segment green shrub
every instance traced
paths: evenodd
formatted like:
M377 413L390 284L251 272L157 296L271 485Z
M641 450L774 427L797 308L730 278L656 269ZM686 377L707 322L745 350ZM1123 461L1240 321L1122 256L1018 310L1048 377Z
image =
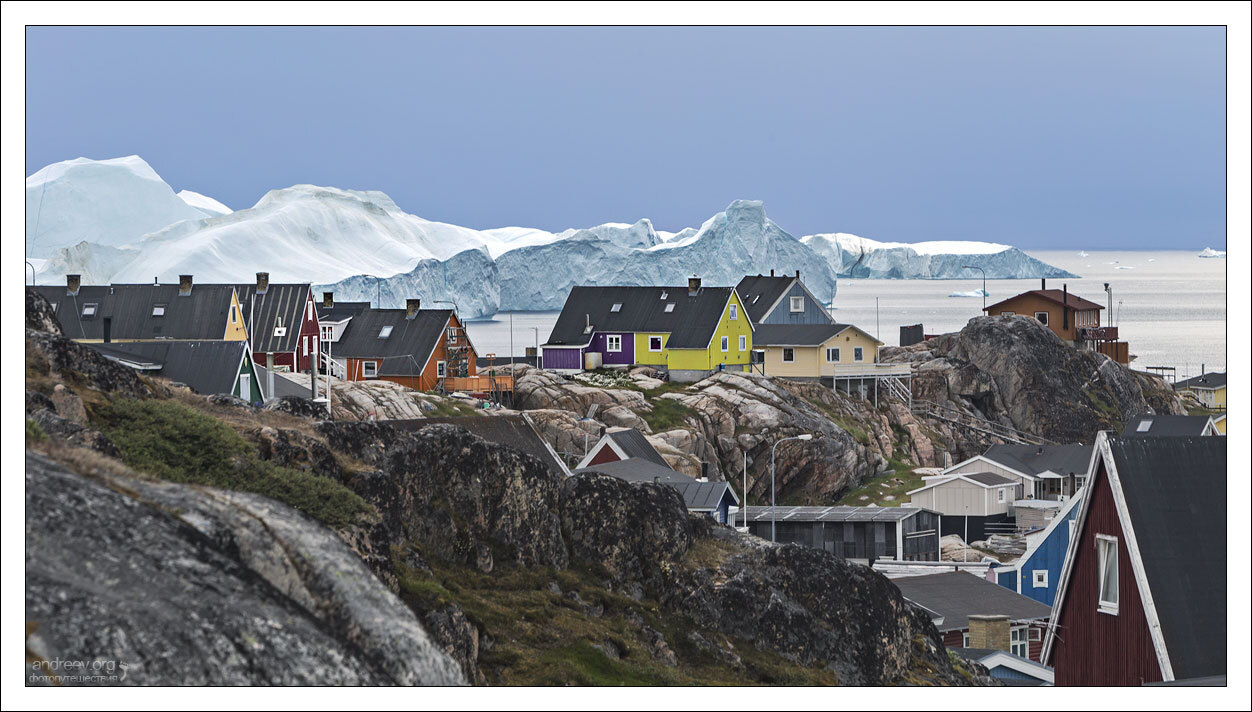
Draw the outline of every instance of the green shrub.
M48 438L39 423L29 418L25 418L25 439L27 443L40 442L44 441Z
M256 493L281 501L329 525L349 525L359 514L369 510L369 505L352 491L332 479L259 459L254 448L230 427L206 414L171 401L143 401L124 399L105 406L97 413L101 428L120 450L126 463L134 468L166 480Z
M653 407L651 412L640 413L641 417L646 421L653 432L662 432L676 428L686 427L686 418L695 416L695 410L675 399L659 398L651 402Z

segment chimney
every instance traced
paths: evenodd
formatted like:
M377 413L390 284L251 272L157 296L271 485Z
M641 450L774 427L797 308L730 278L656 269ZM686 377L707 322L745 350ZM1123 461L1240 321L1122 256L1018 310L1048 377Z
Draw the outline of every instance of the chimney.
M406 300L406 319L414 319L417 315L420 309L420 298L410 298Z
M701 476L698 481L705 482L709 481L709 462L701 462Z
M772 269L770 271L770 276L773 277L775 276L775 271L776 270Z
M689 296L695 296L699 291L701 287L701 278L695 275L694 275L688 279L688 288Z
M333 308L334 305L333 292L326 291L328 292L323 292L323 298L322 303L324 308Z
M81 284L81 274L67 274L66 278L67 296L77 296L79 292Z
M796 280L800 278L800 271L798 268L795 273Z
M1041 290L1045 290L1047 289L1046 284L1046 278L1041 278Z
M267 293L269 281L269 272L258 272L256 275L256 294L263 295Z
M968 619L970 643L969 647L979 649L1010 651L1010 629L1009 616L1001 614L995 615L970 614Z
M178 292L179 296L189 296L192 290L193 275L186 274L184 275L179 275L179 285Z

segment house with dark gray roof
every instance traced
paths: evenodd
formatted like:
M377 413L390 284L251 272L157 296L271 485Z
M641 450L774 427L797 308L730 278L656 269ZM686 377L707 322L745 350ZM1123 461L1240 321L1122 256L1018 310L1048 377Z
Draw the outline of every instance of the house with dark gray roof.
M1050 607L964 570L927 575L894 578L890 581L898 587L904 598L930 615L948 648L997 648L1034 661L1040 661L1044 635L1051 613Z
M244 341L164 341L92 343L86 344L108 359L152 376L156 376L187 385L195 392L206 395L223 394L233 395L254 403L263 402L268 396L262 392L262 385Z
M1043 662L1055 668L1056 685L1113 686L1174 683L1226 675L1229 622L1226 579L1229 532L1227 528L1228 468L1226 438L1205 436L1121 437L1102 431L1096 440L1097 464L1088 483L1075 524L1052 613L1052 624L1043 653Z
M956 475L971 472L992 472L1018 481L1022 484L1021 497L1062 501L1070 497L1081 488L1087 477L1092 460L1092 445L1076 444L1054 444L1034 445L1000 444L989 447L985 452L944 469L942 475Z
M677 490L682 497L688 511L706 514L722 524L729 523L729 507L738 505L738 496L727 482L714 482L689 477L646 458L631 458L610 461L575 470L573 474L598 473L635 483L653 482L670 486Z
M1205 415L1142 415L1129 418L1121 434L1124 438L1147 437L1184 437L1217 436L1221 435L1212 417Z
M797 324L828 324L834 321L827 310L825 303L814 295L801 280L799 270L793 275L777 275L771 270L769 275L749 275L740 280L736 288L754 325Z
M663 467L670 467L666 461L639 430L632 428L609 428L578 463L575 469L580 469L605 463L633 458L641 458Z
M1192 404L1214 410L1225 411L1227 402L1226 393L1226 372L1206 372L1198 376L1176 382L1173 386L1177 393Z
M1002 650L990 648L953 648L952 652L961 657L980 664L986 667L991 677L999 681L1002 685L1012 687L1029 687L1052 686L1054 678L1054 671L1042 663Z
M312 370L316 358L319 363L319 370L323 370L319 355L322 351L321 336L310 284L276 284L269 281L268 273L258 273L255 283L233 285L238 293L240 306L249 330L249 340L253 355L258 364L271 371L304 373Z
M436 424L453 425L464 429L484 440L515 449L539 460L555 475L569 476L570 472L556 452L540 435L529 418L523 413L512 414L452 417L438 417L385 421L397 429L414 431Z
M573 372L606 366L614 367L649 366L668 373L671 380L696 380L716 370L748 370L751 362L753 325L733 287L705 287L699 277L692 277L686 287L597 286L574 286L546 342L541 346L544 369Z
M889 559L900 561L939 561L939 536L941 514L921 507L831 506L745 506L745 515L749 531L756 536L784 543L796 543L827 551L843 558L868 560Z
M316 304L316 311L323 344L330 344L338 342L352 318L371 308L370 302L343 302L335 300L333 292L324 291L321 298Z

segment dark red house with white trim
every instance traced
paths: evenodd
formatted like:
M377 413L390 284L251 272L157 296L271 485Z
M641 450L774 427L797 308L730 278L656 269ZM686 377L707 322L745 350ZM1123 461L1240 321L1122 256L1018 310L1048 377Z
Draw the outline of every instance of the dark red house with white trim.
M1043 662L1054 667L1056 686L1124 686L1187 681L1223 681L1226 673L1227 616L1226 581L1228 532L1226 528L1227 484L1226 438L1207 437L1117 437L1105 432L1098 435L1087 490L1075 523L1043 652Z
M312 368L313 360L321 347L321 337L317 312L310 284L271 284L267 273L257 273L256 283L235 285L246 323L254 360L257 365L277 371L306 372Z

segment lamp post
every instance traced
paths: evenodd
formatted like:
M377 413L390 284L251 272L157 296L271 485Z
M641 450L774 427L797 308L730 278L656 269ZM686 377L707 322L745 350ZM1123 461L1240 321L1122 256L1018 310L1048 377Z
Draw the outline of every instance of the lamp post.
M986 299L987 295L985 270L980 267L967 265L963 265L963 268L968 269L978 269L982 274L982 287L983 307L984 313L986 308Z
M783 442L790 440L797 440L806 441L812 439L812 434L807 433L799 435L783 438L775 442L771 449L771 541L776 543L776 516L775 493L775 455L777 446Z

